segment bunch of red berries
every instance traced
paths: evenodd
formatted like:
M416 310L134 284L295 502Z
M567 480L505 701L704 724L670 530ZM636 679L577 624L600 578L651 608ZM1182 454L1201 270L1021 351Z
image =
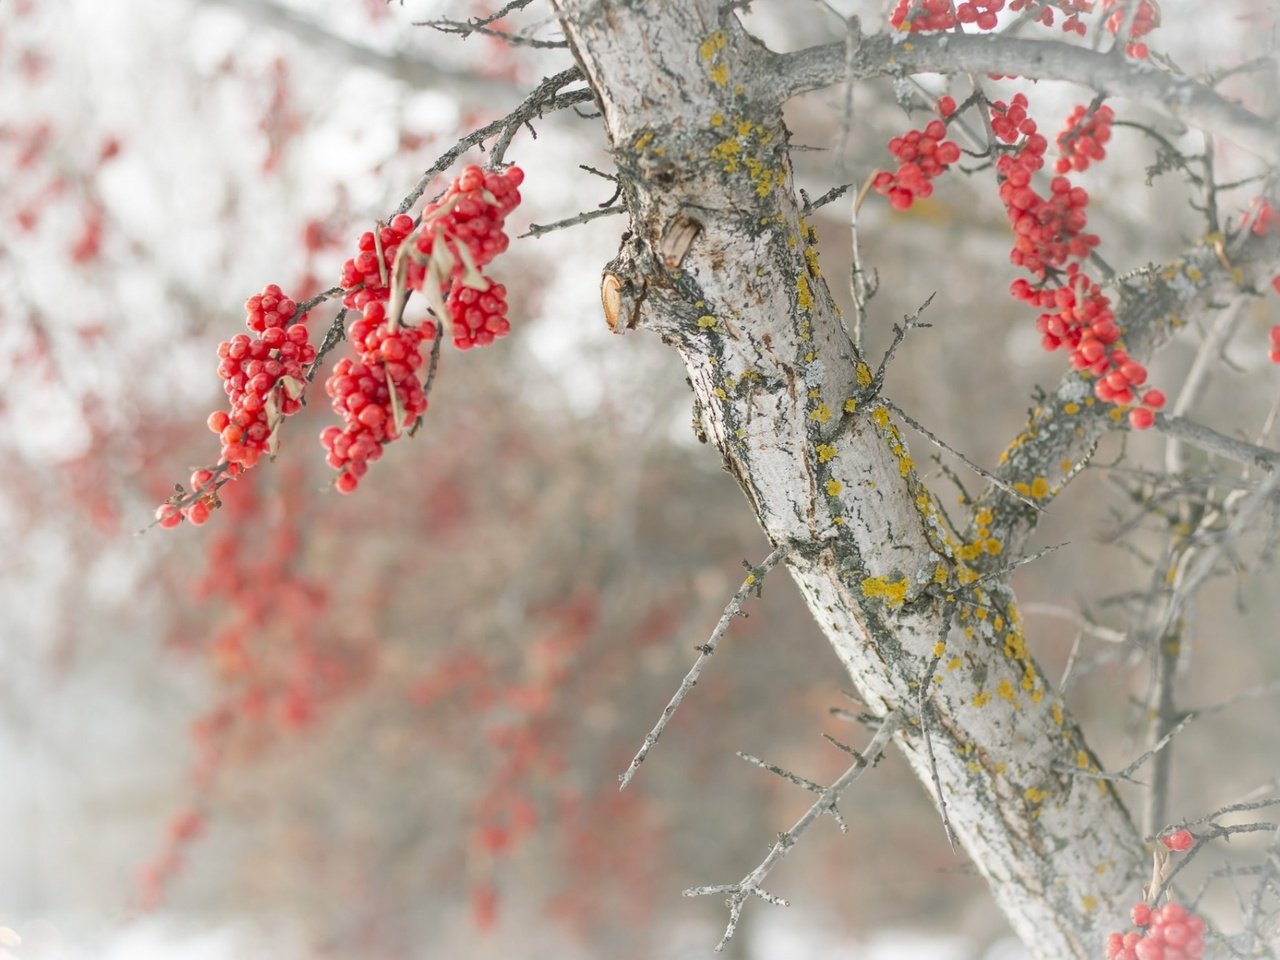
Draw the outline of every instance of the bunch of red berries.
M297 304L283 294L278 286L270 285L246 302L246 324L255 337L239 334L218 346L220 361L218 372L231 403L231 413L216 411L208 420L209 428L219 434L222 444L222 460L249 468L255 464L262 452L274 447L276 429L281 419L301 409L303 366L315 360L316 350L310 343L305 314L295 319Z
M890 23L894 27L912 32L952 30L956 23L956 14L951 0L899 0L890 17Z
M929 197L932 192L932 179L945 171L960 158L960 149L954 142L945 140L946 126L942 121L934 119L922 130L913 130L900 137L895 137L888 142L888 149L901 162L896 173L880 172L872 182L876 190L887 197L895 209L904 210L910 207L916 198ZM953 113L955 108L954 100L946 96L939 104L940 110L948 106Z
M1143 932L1112 933L1107 940L1106 960L1199 960L1204 950L1204 920L1173 901L1161 907L1153 909L1145 903L1139 903L1131 909L1131 920Z
M369 463L380 458L383 444L395 439L427 410L427 399L416 373L423 363L421 345L435 337L435 326L429 322L417 327L398 325L392 328L382 301L372 300L364 305L362 318L353 323L347 334L358 356L339 360L326 382L326 390L332 400L333 409L344 419L344 427L328 426L320 438L327 452L326 462L340 472L335 487L342 493L354 492Z
M1060 175L1072 171L1081 172L1088 168L1091 162L1104 159L1106 155L1103 145L1110 139L1114 112L1109 106L1104 105L1092 111L1081 105L1077 105L1069 117L1063 130L1056 139L1060 156L1056 163L1056 170Z
M480 272L510 244L503 227L506 216L519 204L523 171L513 166L498 174L471 165L455 180L444 195L425 209L419 225L402 213L376 231L361 235L358 255L344 264L341 280L345 305L362 313L347 333L357 357L340 360L325 385L334 409L344 418L344 426L329 426L321 436L329 465L341 471L335 485L344 494L355 490L369 463L381 457L382 445L397 438L425 412L428 400L417 374L425 359L421 347L438 335L434 322L411 326L392 313L397 284L402 297L407 290L425 291L438 309L442 302L455 346L462 349L489 344L509 331L505 288Z
M1165 397L1159 390L1149 390L1139 396L1136 390L1146 382L1146 370L1115 345L1121 337L1109 299L1079 265L1099 242L1098 236L1085 232L1089 194L1060 174L1051 179L1049 197L1041 197L1032 185L1033 175L1042 168L1048 144L1027 114L1028 100L1019 93L1007 104L999 101L991 105L991 126L998 140L1020 144L1014 152L1002 155L997 162L1001 198L1015 235L1010 261L1028 270L1039 282L1034 286L1026 279L1015 280L1009 289L1014 298L1046 309L1036 320L1045 350L1069 349L1073 366L1096 377L1095 395L1104 402L1128 406L1140 401L1142 406L1128 412L1131 427L1147 430L1154 422L1154 411L1164 405ZM1083 118L1082 109L1072 122ZM1101 118L1103 107L1094 115Z
M1050 351L1065 347L1071 351L1072 365L1079 370L1088 370L1098 376L1107 369L1106 350L1119 339L1120 334L1108 299L1094 281L1081 270L1078 263L1070 263L1058 277L1061 286L1034 287L1025 279L1020 278L1011 284L1010 291L1013 298L1053 311L1041 314L1037 326L1043 337L1042 346Z
M1144 60L1149 54L1148 45L1134 41L1148 34L1160 25L1160 16L1158 8L1148 0L1140 0L1137 12L1132 23L1125 51L1129 56ZM1114 35L1118 34L1123 25L1129 0L1103 0L1103 11L1113 10L1106 21L1107 30Z
M997 172L1000 178L1000 196L1015 234L1015 245L1010 257L1012 262L1043 279L1048 268L1060 268L1071 258L1084 258L1098 242L1097 236L1084 232L1088 194L1083 188L1073 187L1064 176L1053 177L1049 198L1041 197L1031 184L1033 174L1043 167L1048 142L1037 130L1037 123L1026 115L1026 95L1016 94L1009 105L998 101L991 106L992 128L997 138L1012 143L1023 137L1021 145L1015 152L1002 155L997 162Z
M997 24L997 14L1005 7L1005 0L966 0L957 7L956 18L960 23L972 23L981 30L993 30Z
M1052 26L1055 20L1054 8L1065 15L1062 25L1063 32L1085 35L1087 28L1080 18L1080 14L1093 12L1093 0L1056 0L1052 3L1044 4L1035 15L1035 21L1046 26ZM1011 0L1008 8L1014 13L1034 6L1038 0Z
M299 411L305 383L303 367L316 359L316 349L310 344L305 314L297 315L298 305L284 294L279 286L272 284L246 301L246 324L253 337L241 333L218 345L218 372L231 405L229 411L216 410L208 417L208 426L221 439L221 462L215 468L195 470L191 478L192 489L157 508L156 519L162 527L172 528L185 519L196 525L204 524L217 504L216 489L257 463L263 453L274 454L282 419Z

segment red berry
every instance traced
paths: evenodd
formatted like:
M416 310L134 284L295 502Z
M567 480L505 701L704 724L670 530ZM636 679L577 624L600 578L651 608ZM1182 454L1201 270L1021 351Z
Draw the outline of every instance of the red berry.
M1179 852L1187 851L1194 843L1194 836L1189 830L1181 829L1161 838L1162 842L1170 851Z
M157 521L162 528L171 528L176 526L181 523L183 517L179 507L175 504L171 503L160 504L154 513Z
M1143 407L1139 407L1129 411L1129 420L1133 429L1140 430L1144 430L1150 428L1154 423L1154 415L1151 410Z

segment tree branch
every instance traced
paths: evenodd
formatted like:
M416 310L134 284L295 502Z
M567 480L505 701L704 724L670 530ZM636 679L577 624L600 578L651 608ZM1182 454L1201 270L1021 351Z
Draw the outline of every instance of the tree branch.
M1195 126L1229 141L1274 165L1280 165L1280 129L1274 119L1258 116L1191 78L1172 75L1147 64L1104 54L1065 42L992 35L969 35L953 33L938 35L865 35L849 61L847 44L843 41L791 53L774 55L770 73L778 77L788 97L849 80L923 73L971 73L983 75L994 71L1033 79L1062 80L1087 86L1107 95L1136 101L1174 120Z
M315 51L391 77L417 89L443 88L470 101L490 102L494 96L509 97L512 89L510 83L468 71L444 70L433 58L385 51L357 43L330 30L317 21L271 0L199 0L202 4L228 7L242 14L256 27L265 26L288 34Z
M730 916L726 931L714 950L719 953L735 934L746 900L753 895L779 906L788 906L789 902L766 892L759 886L775 865L782 860L808 827L824 813L835 810L835 805L841 794L868 768L876 763L887 746L901 719L901 712L895 711L885 717L879 729L866 749L840 777L832 783L788 831L780 835L763 861L738 883L707 886L686 889L682 894L687 897L725 894Z

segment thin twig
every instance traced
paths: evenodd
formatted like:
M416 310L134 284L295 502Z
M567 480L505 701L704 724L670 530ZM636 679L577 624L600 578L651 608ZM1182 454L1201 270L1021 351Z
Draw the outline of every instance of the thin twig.
M504 151L516 129L535 117L543 116L546 112L558 110L589 101L594 97L589 88L559 94L559 89L583 78L580 69L575 66L545 79L508 115L468 134L440 156L434 164L424 172L415 186L396 208L395 214L406 213L420 199L435 177L447 169L466 151L495 136L505 135L502 145ZM495 146L493 155L500 160L502 155Z
M794 546L789 544L777 547L758 567L751 567L748 575L730 600L707 642L698 648L699 655L664 710L625 772L620 775L620 790L625 789L660 737L674 714L689 692L697 683L702 671L734 618L741 616L741 605L752 592L759 596L764 576L793 551Z
M313 382L326 355L345 338L345 319L348 311L344 308L338 312L326 333L313 362L308 366L305 377L308 383Z
M736 754L742 759L812 793L821 794L827 789L823 785L803 777L748 753L740 751ZM847 826L835 804L831 804L830 811L842 833L848 833ZM835 745L857 757L862 756L850 748L827 737Z
M945 833L953 853L956 847L956 836L949 816L946 799L938 771L931 738L930 721L933 713L932 704L928 695L933 683L933 676L942 655L938 654L932 658L924 675L919 682L919 695L918 714L930 769L931 778ZM949 613L943 616L944 625L942 629L944 636L949 630L951 618Z
M566 219L546 224L531 224L526 232L520 235L520 239L531 237L537 238L549 233L581 224L604 217L625 213L626 207L619 205L585 211Z
M683 895L687 897L725 894L730 917L725 933L715 948L719 953L735 934L746 899L754 896L780 906L789 906L788 901L764 891L759 885L772 869L787 853L807 828L825 812L832 809L842 793L868 768L876 763L886 748L902 717L901 711L895 710L884 717L880 727L862 755L817 799L800 819L786 832L780 835L763 861L739 883L697 887L684 890Z
M1012 485L980 466L920 424L889 399L882 397L880 401L916 431L940 448L954 456L977 474L1024 504L1039 512L1043 512L1044 508L1033 500L1017 491Z
M926 299L916 311L909 315L904 316L904 323L900 325L894 324L894 338L881 361L867 391L870 395L875 396L880 393L888 367L896 351L905 339L909 331L918 327L923 328L931 327L931 324L921 322L920 317L929 306L936 295L934 290Z

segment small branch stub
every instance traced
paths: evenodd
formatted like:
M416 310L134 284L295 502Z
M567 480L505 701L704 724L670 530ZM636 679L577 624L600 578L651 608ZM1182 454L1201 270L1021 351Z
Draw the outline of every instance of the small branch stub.
M621 282L616 275L606 272L603 276L601 288L601 301L606 323L612 333L619 333L618 322L621 307Z

